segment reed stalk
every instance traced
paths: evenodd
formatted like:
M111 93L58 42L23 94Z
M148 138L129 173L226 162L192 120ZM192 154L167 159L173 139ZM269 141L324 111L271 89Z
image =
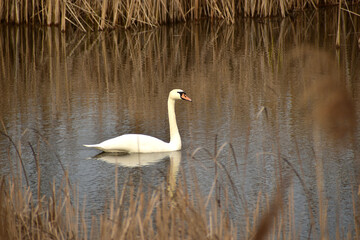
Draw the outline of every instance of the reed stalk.
M65 31L66 23L66 0L63 0L61 6L62 6L61 15L61 31L63 32Z
M44 4L44 0L40 0L41 2L40 4L41 8L39 10L41 14L39 14L39 22L42 24L44 24L44 22L46 18L46 5Z
M108 5L108 0L104 0L102 1L101 16L100 25L99 29L102 30L105 28L106 18L106 13Z
M52 24L52 2L54 1L50 0L47 0L46 6L47 4L46 15L46 22L48 26Z
M339 0L338 17L337 33L336 36L336 47L339 48L340 46L340 34L341 18L341 8L342 10L341 4L342 0Z
M118 15L119 1L121 0L114 0L113 3L113 18L112 27L114 28L116 26L118 19Z
M4 2L6 1L1 1L0 4L0 19L5 19L3 17L4 11L4 7L5 3Z
M32 23L36 22L35 21L35 7L32 7L32 9L30 19L32 19ZM32 6L35 6L35 0L32 0ZM26 14L27 16L27 13Z
M18 24L20 23L20 18L19 7L19 3L21 2L16 1L14 4L15 10L14 8L15 14L15 23Z
M60 0L55 0L54 11L54 22L53 20L54 25L59 25L60 21Z

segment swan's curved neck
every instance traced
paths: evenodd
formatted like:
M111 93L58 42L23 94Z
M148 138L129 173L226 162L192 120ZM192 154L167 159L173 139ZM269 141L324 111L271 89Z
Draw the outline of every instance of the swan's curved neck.
M177 148L176 150L182 149L181 148L181 140L177 125L175 111L175 100L169 97L168 102L168 113L170 132L170 144L175 146Z

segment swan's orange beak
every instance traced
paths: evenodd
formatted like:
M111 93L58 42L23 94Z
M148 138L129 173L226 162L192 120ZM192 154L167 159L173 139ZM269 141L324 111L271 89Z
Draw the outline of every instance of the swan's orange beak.
M192 102L192 100L184 93L181 94L181 99Z

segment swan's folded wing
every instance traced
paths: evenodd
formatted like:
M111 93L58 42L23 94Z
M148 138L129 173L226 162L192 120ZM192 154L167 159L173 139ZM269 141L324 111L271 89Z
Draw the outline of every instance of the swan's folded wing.
M151 136L139 134L127 134L107 140L99 144L93 145L85 145L87 146L96 148L106 152L141 152L146 153L155 152L174 151L179 149L174 149L174 146L161 140Z

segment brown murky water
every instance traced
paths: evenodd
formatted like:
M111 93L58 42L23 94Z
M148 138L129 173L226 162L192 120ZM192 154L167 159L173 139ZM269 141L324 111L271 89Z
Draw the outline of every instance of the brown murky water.
M337 226L352 231L354 227L353 197L358 204L356 193L359 185L359 131L355 124L359 115L360 59L357 43L357 18L353 24L344 14L341 49L335 49L336 26L336 12L311 12L293 19L270 19L263 22L245 19L234 25L215 23L182 24L135 32L118 31L86 34L79 32L60 33L58 28L46 28L15 26L0 26L0 95L0 117L3 132L7 133L21 150L30 185L36 189L36 166L31 147L38 153L42 171L42 189L46 195L50 181L60 182L64 175L62 166L69 171L70 180L78 185L81 203L85 195L89 215L101 212L107 200L112 197L114 189L114 162L119 164L118 177L121 186L130 176L136 184L143 182L156 186L169 179L168 174L177 175L179 168L187 172L191 166L195 167L201 188L205 194L209 192L213 182L215 169L213 160L206 152L219 152L218 160L224 165L243 201L237 204L238 196L230 191L229 198L234 200L233 218L240 224L244 221L244 207L253 212L260 192L262 203L272 196L280 179L285 179L291 186L288 191L293 198L296 227L306 238L309 228L309 200L316 215L319 189L324 192L328 210L328 227L331 235L335 236ZM81 145L95 143L126 133L143 133L169 141L166 103L168 92L174 88L183 88L194 102L178 102L176 106L177 119L183 145L181 153L130 157L102 156L101 160L92 158L98 151L85 148ZM13 146L5 136L0 136L0 171L4 176L16 170L17 156ZM219 179L224 185L231 185L224 172ZM292 168L296 170L305 185L306 190ZM313 232L320 232L317 225Z

